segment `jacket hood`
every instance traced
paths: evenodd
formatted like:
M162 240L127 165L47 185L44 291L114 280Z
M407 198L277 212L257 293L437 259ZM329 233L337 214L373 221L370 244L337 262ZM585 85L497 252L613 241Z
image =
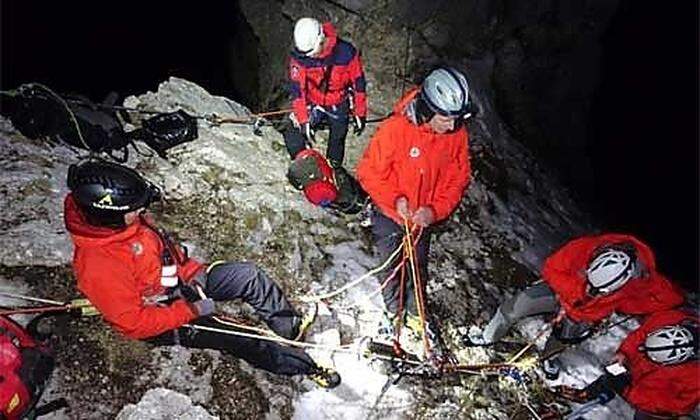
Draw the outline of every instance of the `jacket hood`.
M414 101L419 92L420 88L416 86L417 87L413 87L406 92L403 97L396 102L393 109L393 114L398 115L405 114L415 125L415 118Z
M67 230L69 231L77 247L101 247L107 244L124 240L136 234L140 224L139 220L123 229L116 229L94 225L90 224L82 211L76 202L72 194L68 194L64 203L64 219Z
M323 58L327 57L331 54L337 43L337 34L336 30L333 25L329 22L325 22L322 26L323 31L326 38L323 50L321 52L318 58Z

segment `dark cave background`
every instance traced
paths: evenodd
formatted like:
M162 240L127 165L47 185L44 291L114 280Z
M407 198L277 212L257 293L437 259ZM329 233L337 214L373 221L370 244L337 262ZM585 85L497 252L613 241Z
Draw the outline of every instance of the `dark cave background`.
M533 60L526 55L515 73L497 72L493 79L498 109L514 136L529 146L556 173L601 226L608 230L632 232L648 242L656 252L661 270L692 290L698 290L698 2L679 2L663 7L657 2L621 0L601 38L598 60L570 59L564 63L552 62L555 55ZM123 96L155 89L158 83L172 75L192 80L213 93L227 96L259 110L258 41L235 1L210 1L199 5L156 2L83 3L2 1L0 5L1 23L1 87L6 90L28 81L42 82L61 92L77 92L98 101L113 90ZM570 91L591 71L594 88L578 103L562 106L562 97L547 96L541 87L550 81L539 67L543 63L563 74L557 81L569 83L553 93ZM563 26L570 17L550 13L516 29L522 44L562 42L557 36L548 38L532 28ZM493 3L505 24L520 18L507 15L521 12L509 0ZM496 30L475 41L484 49L503 41ZM572 121L587 128L587 133L570 133ZM442 2L443 8L450 8L450 1ZM512 91L516 82L521 91ZM579 36L574 30L568 37Z

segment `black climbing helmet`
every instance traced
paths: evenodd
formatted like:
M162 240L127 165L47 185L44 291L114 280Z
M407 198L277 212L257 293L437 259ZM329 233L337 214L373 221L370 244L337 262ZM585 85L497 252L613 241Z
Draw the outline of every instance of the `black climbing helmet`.
M140 208L147 207L150 203L159 199L160 195L159 189L143 178L135 171L127 167L114 163L101 160L88 160L75 165L71 165L68 173L67 184L79 206L86 214L91 222L100 225L116 227L124 227L123 215Z

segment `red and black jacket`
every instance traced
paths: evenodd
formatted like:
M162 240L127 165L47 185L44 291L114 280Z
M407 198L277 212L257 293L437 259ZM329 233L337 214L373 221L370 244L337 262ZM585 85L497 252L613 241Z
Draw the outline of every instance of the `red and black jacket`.
M352 44L337 37L336 32L331 23L327 22L322 25L325 36L325 46L318 57L307 57L295 51L291 51L289 75L290 81L289 85L294 115L299 123L303 124L309 121L308 105L330 106L339 105L348 98L349 89L352 89L354 104L354 116L366 117L367 112L366 89L366 82L359 51Z

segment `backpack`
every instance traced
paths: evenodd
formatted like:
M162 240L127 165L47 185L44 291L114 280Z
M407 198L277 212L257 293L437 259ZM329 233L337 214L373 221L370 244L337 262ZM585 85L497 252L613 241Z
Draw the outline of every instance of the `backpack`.
M117 95L109 95L101 105L80 96L60 96L45 86L37 83L29 83L1 96L0 110L24 136L33 139L44 138L96 153L106 153L118 162L126 162L128 158L128 147L136 139L143 140L162 157L166 156L165 151L179 144L196 139L198 135L196 118L181 110L169 113L158 113L142 122L143 127L130 133L125 132L119 116L123 117L126 121L130 120L123 107L114 107ZM116 109L123 110L118 116ZM114 155L118 150L121 156Z
M297 189L303 191L308 201L315 205L325 207L329 206L337 197L338 190L335 184L334 173L326 158L319 152L311 148L307 148L298 153L289 168L287 176L291 184Z
M335 168L335 179L338 192L336 198L330 205L331 208L346 214L356 214L364 209L368 201L368 194L362 188L358 181L343 167Z
M11 420L23 418L31 414L42 393L54 366L54 359L48 347L34 338L23 328L8 317L0 316L0 418Z
M287 174L288 179L295 188L302 191L309 202L315 205L334 210L347 214L356 214L364 208L367 199L367 195L355 178L341 167L334 170L323 155L314 149L308 148L299 152L291 164Z

